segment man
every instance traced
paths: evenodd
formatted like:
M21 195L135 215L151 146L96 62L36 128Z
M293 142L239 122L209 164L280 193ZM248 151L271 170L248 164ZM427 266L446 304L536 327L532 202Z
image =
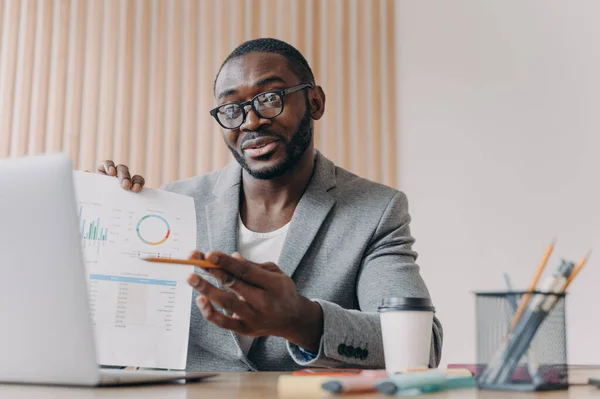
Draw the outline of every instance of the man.
M399 191L358 177L336 166L313 148L313 123L324 115L326 98L304 57L292 46L274 39L257 39L242 44L227 57L215 79L214 92L218 106L209 112L221 126L224 140L237 161L213 173L168 184L163 189L193 197L196 205L198 233L197 249L191 257L216 263L221 269L199 269L187 279L195 290L192 311L187 369L192 370L291 370L303 367L339 367L384 368L384 360L378 308L383 298L394 296L428 297L429 293L414 262L417 255L411 248L414 240L410 235L406 196ZM122 187L139 193L145 181L140 175L131 176L127 167L107 161L97 167L100 173L118 177ZM439 365L442 343L442 328L436 317L433 322L430 367Z

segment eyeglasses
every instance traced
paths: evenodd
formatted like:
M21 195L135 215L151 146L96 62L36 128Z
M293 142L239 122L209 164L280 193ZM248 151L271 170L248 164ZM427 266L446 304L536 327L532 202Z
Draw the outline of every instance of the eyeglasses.
M242 103L227 103L210 110L210 113L221 126L226 129L238 129L244 122L247 115L246 107L250 105L254 111L260 118L268 119L272 119L283 113L284 105L283 97L289 94L308 88L314 88L313 83L304 83L282 90L273 90L261 93L250 100Z

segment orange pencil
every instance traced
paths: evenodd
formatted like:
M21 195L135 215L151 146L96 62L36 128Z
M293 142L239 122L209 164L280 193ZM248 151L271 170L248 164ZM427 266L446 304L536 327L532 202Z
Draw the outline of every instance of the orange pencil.
M590 250L584 257L580 259L574 267L572 272L567 281L563 290L563 293L569 285L574 279L587 262L588 259L591 254Z
M555 245L555 240L553 240L551 244L547 247L543 257L537 268L532 280L531 281L527 291L534 291L541 276L547 264ZM509 329L512 330L516 325L523 313L526 308L529 301L531 297L531 293L525 293L521 299L521 300L513 318Z
M203 268L218 268L220 267L205 260L185 259L158 258L154 257L149 257L145 258L141 258L141 259L149 262L160 263L178 264L195 266Z

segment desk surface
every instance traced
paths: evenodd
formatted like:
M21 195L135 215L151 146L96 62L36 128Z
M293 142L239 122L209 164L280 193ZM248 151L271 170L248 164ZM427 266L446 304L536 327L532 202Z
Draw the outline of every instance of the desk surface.
M97 399L112 398L136 398L151 399L155 398L168 399L214 398L233 399L237 398L254 399L267 399L278 398L277 387L277 378L281 373L260 372L256 373L239 373L227 372L201 382L186 384L168 384L121 388L74 388L39 386L7 385L0 384L0 398L43 398L63 399L78 398L93 398ZM600 399L600 389L589 386L576 386L566 391L561 391L545 393L515 393L484 391L480 391L473 389L465 389L442 392L421 396L430 399L442 398L451 399L536 399L563 398ZM391 396L372 394L352 395L353 398L393 398Z

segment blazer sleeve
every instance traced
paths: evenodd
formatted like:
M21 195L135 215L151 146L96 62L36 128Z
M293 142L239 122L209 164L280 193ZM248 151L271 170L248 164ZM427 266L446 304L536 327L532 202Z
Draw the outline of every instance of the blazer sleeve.
M316 358L307 358L298 347L288 342L287 350L298 365L313 367L340 367L381 368L385 367L379 315L377 309L384 297L394 296L407 297L429 297L429 292L419 272L419 266L415 263L417 255L412 249L414 239L411 235L409 225L411 220L406 197L402 192L397 192L386 208L364 254L357 281L357 297L360 310L345 309L334 303L318 299L312 299L322 307L324 316L324 331ZM434 314L429 366L438 367L441 359L443 332L442 326L438 318Z

